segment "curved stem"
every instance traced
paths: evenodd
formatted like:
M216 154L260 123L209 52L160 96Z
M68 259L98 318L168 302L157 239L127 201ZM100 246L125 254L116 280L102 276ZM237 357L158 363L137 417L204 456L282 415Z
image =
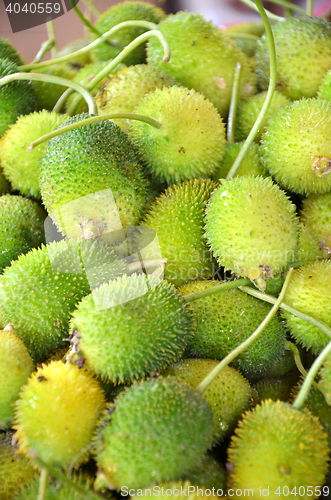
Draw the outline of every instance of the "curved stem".
M120 23L94 41L88 45L79 50L66 55L59 58L48 61L44 61L37 64L33 63L25 65L19 66L19 69L23 71L27 70L29 71L35 69L68 61L75 59L76 57L87 53L105 41L110 37L120 30L129 26L133 26L142 27L151 30L158 28L156 24L146 21L124 21L126 22Z
M33 63L37 63L40 62L46 53L53 48L54 44L54 41L52 40L46 40L46 41L42 43L40 48L34 60L33 59Z
M309 392L311 386L321 366L327 357L331 352L331 342L329 342L314 362L309 371L302 385L298 394L293 403L292 407L296 409L301 409Z
M74 91L72 88L68 88L60 97L56 103L52 111L57 113L61 113L60 112L65 102L68 98Z
M57 46L55 32L54 24L52 20L46 23L49 41L52 44L51 49L51 57L54 59L57 55Z
M67 79L53 75L42 74L34 73L25 73L15 73L7 76L0 79L0 87L13 81L18 80L25 80L40 81L52 83L65 86L72 88L81 94L87 103L89 110L89 114L95 114L97 111L96 103L92 95L81 85L77 83Z
M81 21L88 29L99 37L103 36L102 35L92 24L83 14L76 5L75 6L74 0L70 0L71 5L73 10ZM104 43L106 43L109 45L118 47L117 43L110 40L104 40Z
M280 22L286 21L285 20L285 18L274 14L266 9L265 8L265 12L268 18L275 21ZM249 0L241 0L244 4L256 11L259 11L258 7L257 7L253 1Z
M305 12L308 16L312 16L313 14L313 0L307 0L306 8L306 12Z
M239 86L240 80L241 64L237 61L234 76L230 106L228 119L227 126L227 139L228 143L234 143L235 121L236 116L239 97Z
M101 14L101 12L96 6L92 0L82 0L83 3L91 13L93 15L98 18Z
M285 0L269 0L274 4L282 6L286 8L290 11L294 11L293 10L301 13L306 14L306 10L299 6L295 4Z
M108 64L99 74L95 76L87 86L87 90L92 90L103 78L113 71L114 68L120 63L137 47L142 43L149 39L150 37L154 37L158 38L164 49L164 54L163 61L168 62L170 58L170 48L164 36L160 31L156 30L153 30L146 32L139 36L124 48L119 55ZM68 114L71 116L73 115L77 107L82 100L80 96L76 96L73 100L68 110Z
M226 178L228 180L233 177L236 173L247 151L253 142L258 131L265 117L272 99L276 85L276 56L275 45L271 26L265 11L261 2L261 0L254 0L262 18L265 27L267 40L268 42L270 58L270 75L269 86L265 101L256 121L244 143Z
M294 308L283 303L282 302L280 308L285 310L298 317L299 318L304 320L318 327L331 338L331 328L321 321L318 320L297 310ZM271 296L249 287L244 286L239 288L246 293L262 300L271 304L275 304L276 300L275 298Z
M40 476L39 483L38 497L37 500L45 500L47 487L48 475L48 470L43 467L41 470Z
M292 274L293 270L291 267L288 272L280 294L276 302L267 315L258 327L247 340L242 343L223 359L202 381L197 387L196 390L198 393L203 394L208 387L224 368L236 358L239 354L247 349L259 336L270 322L277 312L284 297L288 287Z
M27 151L31 151L37 146L44 142L48 141L53 138L57 136L83 126L87 125L101 121L113 119L117 118L134 119L144 122L158 129L162 127L162 124L156 120L148 116L131 113L112 113L90 117L88 118L57 129L39 138L31 143L27 149Z
M297 347L293 342L287 341L285 344L286 349L292 350L290 351L292 352L294 359L295 363L299 372L305 377L307 374L307 372L304 367L301 361L301 359L299 351Z
M230 281L213 286L210 289L190 293L182 296L187 302L191 302L217 293L233 289L250 284L250 280L247 278L241 278L241 279Z

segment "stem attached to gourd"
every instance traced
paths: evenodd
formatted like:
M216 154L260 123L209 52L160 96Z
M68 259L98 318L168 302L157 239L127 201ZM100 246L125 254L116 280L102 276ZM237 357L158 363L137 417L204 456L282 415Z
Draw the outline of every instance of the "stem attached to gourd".
M235 123L236 116L239 97L239 85L240 81L241 63L237 62L235 70L232 91L230 106L227 125L227 139L228 143L234 143Z
M247 278L241 278L241 279L230 281L213 286L205 290L194 292L182 296L187 302L191 302L202 298L222 292L237 288L241 286L249 285L252 282Z
M39 483L38 497L37 500L45 500L47 487L48 473L47 469L45 469L44 466L41 470L40 476Z

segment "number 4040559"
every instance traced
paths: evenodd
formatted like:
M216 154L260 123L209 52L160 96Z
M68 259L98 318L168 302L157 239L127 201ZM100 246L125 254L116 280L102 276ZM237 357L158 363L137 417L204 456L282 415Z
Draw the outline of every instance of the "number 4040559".
M24 13L30 14L39 13L39 14L46 13L50 14L54 13L56 14L60 13L61 7L60 3L26 3L22 6L18 3L8 3L10 4L6 7L6 11L10 13L17 13L15 14Z

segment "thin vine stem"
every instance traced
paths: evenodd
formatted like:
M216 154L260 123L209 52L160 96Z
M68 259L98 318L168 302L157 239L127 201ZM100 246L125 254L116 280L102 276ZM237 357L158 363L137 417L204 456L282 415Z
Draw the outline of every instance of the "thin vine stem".
M52 58L56 58L57 54L57 45L55 31L54 24L52 20L51 20L46 23L48 36L49 40L51 43L51 56Z
M312 16L313 14L313 0L307 0L306 7L306 12L305 12L308 16Z
M294 11L293 10L301 13L306 14L306 10L303 8L288 1L284 0L269 0L274 4L282 6L286 8L290 11Z
M266 9L265 8L265 12L268 18L277 22L282 22L286 20L286 18L279 16L273 13ZM241 0L244 4L256 11L260 11L259 10L255 3L251 0Z
M285 344L286 349L290 349L292 353L294 358L295 363L299 372L305 377L307 376L307 371L304 367L302 363L299 351L297 347L293 342L287 341ZM314 380L312 383L314 387L318 390L322 391L319 386Z
M186 300L184 301L190 302L212 295L225 291L233 289L250 284L250 280L247 278L241 278L241 279L230 281L213 286L208 289L190 293L182 296Z
M239 88L241 68L241 64L237 61L234 74L234 78L233 82L231 98L229 113L227 125L227 139L228 143L234 143L235 123L239 97Z
M315 377L323 363L328 356L331 352L331 342L329 342L316 359L308 372L306 377L292 405L293 408L300 410L302 407L309 393L310 389Z
M277 312L284 297L291 279L293 268L290 268L288 272L280 294L276 302L270 310L267 315L258 327L252 334L249 338L228 354L202 381L195 389L198 393L203 394L205 391L224 368L230 363L240 354L248 348L259 336L270 322Z
M37 139L30 144L27 150L31 152L34 148L44 142L48 141L53 138L57 136L83 126L102 121L119 118L132 119L138 120L147 123L157 129L161 128L162 124L156 120L148 116L131 113L111 113L107 114L90 117L88 118L57 129Z
M318 327L331 338L331 328L321 321L314 318L284 303L283 302L279 308L283 309L299 318L304 320ZM275 304L276 300L275 297L270 296L255 289L248 287L244 286L239 288L246 293L262 300L271 304Z
M4 77L0 79L0 87L9 83L16 80L25 80L40 81L52 83L65 86L72 88L81 94L82 98L84 98L88 105L89 110L89 114L95 114L97 111L97 107L94 98L86 88L79 84L70 80L60 77L53 75L42 74L34 73L29 73L19 72Z
M71 5L73 10L81 21L88 29L99 37L103 36L102 35L92 24L83 14L74 2L74 0L70 0ZM118 47L118 45L116 42L109 40L105 40L104 42L113 47Z
M124 21L126 22L120 23L105 33L97 39L86 46L79 50L58 58L49 61L45 61L38 63L33 63L19 66L20 71L29 71L35 69L73 60L74 59L89 52L119 31L124 28L133 26L142 27L151 30L157 29L157 24L146 21Z
M146 32L139 36L135 39L123 49L119 55L115 58L99 73L89 83L86 88L90 91L105 77L114 70L114 68L126 58L128 54L129 54L142 43L143 43L151 37L155 37L159 40L162 45L164 50L164 54L163 61L168 62L170 58L170 48L164 36L160 31L156 30L151 30ZM77 107L80 103L82 99L78 94L73 100L68 109L67 113L71 116L74 114Z
M92 0L82 0L83 3L91 13L93 15L97 18L103 13L97 8L97 7Z
M228 180L232 178L236 173L249 148L253 142L260 127L266 115L274 93L276 85L276 53L274 39L270 23L266 13L260 0L254 0L257 8L260 14L264 24L269 48L270 60L270 73L269 86L265 101L256 121L244 143L226 178Z
M41 470L39 482L39 487L37 500L45 500L47 487L48 475L48 470L43 467Z
M54 40L46 40L46 41L42 43L40 48L34 60L33 59L33 63L37 63L40 62L47 52L53 48L54 44Z

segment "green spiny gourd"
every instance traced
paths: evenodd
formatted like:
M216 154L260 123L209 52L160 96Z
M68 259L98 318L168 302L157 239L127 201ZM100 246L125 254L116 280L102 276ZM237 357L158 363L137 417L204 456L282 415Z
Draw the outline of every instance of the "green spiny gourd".
M304 313L331 326L331 262L326 260L316 260L318 261L306 263L294 271L292 278L284 298L284 303L291 306ZM311 349L313 353L318 354L326 346L330 339L320 328L302 319L297 317L286 311L282 311L282 316L285 318L287 327L294 338L307 349Z
M42 111L20 116L13 126L12 124L0 140L0 163L6 177L11 183L14 189L19 190L21 194L36 198L40 198L39 183L39 161L45 152L46 142L42 143L31 151L26 151L29 144L40 137L54 130L69 118L65 115L60 115L56 113L44 110Z
M270 399L274 401L280 400L286 402L290 400L291 392L294 386L298 382L299 376L298 371L290 373L286 376L277 379L273 378L266 378L262 379L256 383L253 387L257 391L260 404L264 400Z
M320 371L321 380L319 381L319 385L327 402L329 406L331 403L331 361L330 356L328 356L323 365L323 366Z
M219 488L225 490L226 486L226 471L224 466L210 454L207 454L204 459L201 465L197 468L184 475L183 479L188 480L192 484L203 486L206 488L213 488L213 486L216 490Z
M24 64L24 61L18 52L9 39L6 39L1 37L0 40L0 58L3 59L7 59L12 62L16 65L19 66Z
M189 305L197 323L196 332L189 344L188 349L190 356L221 360L250 336L270 311L270 305L263 303L239 290L235 289L222 292L192 301ZM232 362L233 366L241 371L250 378L277 364L285 348L285 333L280 320L276 315L271 321L261 336L248 349L243 352ZM197 281L182 286L179 291L183 295L197 291L207 290L219 283L218 281Z
M316 259L320 259L328 255L327 245L321 248L321 245L318 238L312 229L310 225L306 225L306 221L303 212L300 219L305 221L305 223L300 222L300 229L299 244L297 252L295 258L295 260L304 262L315 261ZM314 195L310 195L304 202L312 197ZM320 196L325 196L323 195L317 195ZM326 239L325 243L328 241Z
M159 129L152 127L148 124L137 120L132 121L129 134L148 169L152 176L161 181L165 181L169 184L190 179L210 177L215 171L223 157L225 152L225 127L221 117L212 103L205 98L202 94L184 87L173 86L168 88L158 89L146 95L135 109L135 113L151 116L163 125Z
M20 196L6 194L0 197L0 231L4 236L0 245L0 271L2 271L22 254L25 254L33 248L39 247L45 241L44 230L44 222L46 215L44 211L37 202L31 200Z
M0 322L5 325L11 322L16 332L22 339L34 360L39 362L45 360L53 350L64 345L65 331L68 331L70 314L83 297L91 292L93 288L124 272L123 265L104 243L97 241L93 242L87 241L79 243L64 240L40 248L20 257L8 267L0 278Z
M71 316L72 335L78 338L80 349L89 366L99 375L116 383L132 381L164 368L180 357L192 335L191 315L184 301L171 285L164 281L160 282L152 277L147 278L143 275L133 275L129 277L124 276L105 284L83 299Z
M259 151L259 146L255 143L253 143L246 153L244 158L237 171L235 176L252 175L266 177L268 174L267 170L261 162ZM227 143L226 145L225 154L219 167L213 175L213 179L218 180L226 177L239 153L244 143L240 142L238 143Z
M267 93L266 91L239 101L236 119L235 137L237 141L242 141L246 139L254 125L261 111L265 101ZM263 134L267 129L269 118L274 115L279 108L289 106L291 103L290 99L285 96L281 93L275 90L270 105L262 123L254 139L256 142L260 142Z
M249 383L238 371L231 367L227 366L214 380L204 393L203 396L208 402L214 413L215 431L215 437L217 441L223 441L225 437L230 435L236 425L238 420L244 411L248 409L252 395ZM180 360L167 369L165 374L176 377L187 383L194 388L219 364L216 360L208 359L187 359Z
M29 377L34 370L34 365L30 355L27 349L19 337L12 331L11 330L0 331L0 429L5 429L10 427L14 416L14 403L18 398L21 388L26 382Z
M85 369L69 364L54 361L46 365L42 365L31 377L21 391L20 398L17 402L15 416L15 436L19 444L19 451L32 457L36 455L48 464L65 469L74 464L76 466L86 459L88 455L87 451L90 444L105 405L103 392L98 383Z
M82 498L81 494L74 490L70 485L64 484L51 478L49 478L47 482L47 487L44 500L81 500ZM23 488L12 500L37 500L39 489L39 478L37 478ZM85 475L81 474L72 476L71 479L79 486L87 490L92 490L93 479ZM104 498L109 498L108 496Z
M67 88L63 85L59 85L55 83L36 81L35 79L32 84L37 96L37 108L39 111L43 109L52 110L60 97ZM42 75L49 75L58 76L61 78L65 78L71 81L77 72L77 68L65 63L63 64L55 64L52 66L45 66L44 68L34 69L32 73L39 73Z
M145 208L148 184L133 147L126 134L116 125L109 121L102 121L75 129L52 139L47 145L46 152L41 161L40 176L40 189L43 203L59 229L70 237L76 239L93 237L96 229L98 237L127 225L133 226L137 224ZM75 123L83 119L87 115L77 115L69 120L66 124ZM114 198L113 203L110 194L105 197L100 197L100 191L111 190ZM69 210L63 223L63 214L62 210ZM79 199L90 194L89 199ZM118 227L118 217L121 225Z
M207 207L206 220L206 230L207 240L213 252L221 265L240 276L247 277L254 279L261 277L266 278L273 276L286 267L293 259L297 245L299 232L299 223L295 213L295 206L290 201L284 192L268 178L249 176L236 177L228 181L221 179L221 185L213 194Z
M320 86L318 90L317 97L321 99L325 99L326 100L331 101L331 70L328 70L321 82Z
M135 383L119 396L108 421L104 423L96 441L98 467L112 488L119 488L123 485L135 488L179 478L197 468L203 461L206 451L212 444L214 429L214 423L212 411L206 401L186 384L183 384L173 377L160 378Z
M288 107L281 107L269 121L268 131L263 137L261 143L261 156L263 162L278 184L293 192L305 195L327 193L331 188L331 148L330 144L331 136L331 102L319 99L302 99L294 102Z
M165 265L164 278L177 286L189 281L199 278L208 278L212 276L213 270L213 260L205 240L203 225L206 205L212 192L217 186L216 181L202 180L193 180L180 184L175 184L158 197L150 208L141 225L154 229L157 235L159 247L150 245L146 254L146 259L154 259L157 251L161 249L162 257L168 259Z
M13 500L14 497L24 485L29 483L37 475L37 470L32 465L29 459L23 455L17 454L17 448L14 442L12 432L7 432L5 433L0 433L0 496L1 500Z
M171 58L169 62L163 62L163 51L159 42L153 39L149 40L147 52L149 64L157 66L186 87L201 93L215 105L222 117L226 118L230 104L234 73L237 62L241 62L241 71L239 92L240 96L253 94L255 89L255 78L247 57L231 39L221 30L199 14L184 12L179 12L174 15L169 15L165 20L160 22L158 28L165 36L171 48Z
M148 65L141 64L127 67L116 73L104 86L96 97L96 101L99 114L102 115L106 113L132 113L144 96L158 88L168 87L176 84L175 80L157 69ZM129 132L130 120L124 119L114 119L113 121L126 132Z
M247 56L252 57L254 56L257 48L257 40L262 36L265 31L265 27L263 22L254 20L255 21L248 21L241 23L236 23L232 25L226 27L226 33L229 37L233 39L240 48ZM245 37L245 35L253 35L253 37Z
M303 97L315 97L322 79L330 66L329 60L331 55L331 25L326 19L310 16L301 16L299 17L291 17L282 22L276 23L273 27L273 34L276 47L277 69L277 89L292 100L299 99ZM262 90L267 90L269 82L269 49L266 36L263 36L261 42L259 42L256 57L256 72L259 85Z
M310 492L307 487L310 486L314 497L318 496L315 491L315 486L321 486L324 482L327 470L329 453L327 435L318 419L308 412L301 412L284 402L267 400L245 415L244 419L240 422L231 443L229 451L229 460L233 465L233 470L230 477L230 486L236 489L244 488L253 490L253 496L259 496L261 487L265 492L269 490L269 499L274 500L285 497L288 486L290 493L296 487L303 486L305 491L300 498L308 500ZM284 486L285 496L283 492Z
M62 57L77 51L84 48L91 43L87 36L86 38L82 38L74 40L70 42L61 49L58 53L58 57ZM77 56L76 55L74 60L68 61L68 64L74 68L83 67L93 62L94 58L93 54L93 50L90 50Z
M296 366L293 354L290 349L285 349L283 353L280 358L276 361L274 365L266 367L254 376L254 375L250 376L249 379L252 383L256 383L260 380L264 378L272 378L279 379L286 378L289 374L291 377L293 372L298 376L300 374Z
M36 110L36 96L33 88L30 82L24 81L14 81L2 87L1 86L0 99L0 138L10 125L15 122L18 117L22 114L28 114ZM15 73L19 72L17 65L7 59L0 59L0 79Z
M165 12L161 9L154 6L146 2L134 1L125 1L113 6L101 15L97 20L95 27L101 34L105 33L118 24L126 21L137 20L149 21L156 24L166 17ZM117 32L111 40L115 43L111 45L104 43L95 48L95 57L100 60L107 61L115 57L132 41L147 30L147 28L133 26L129 26ZM128 66L134 64L140 64L145 62L146 58L146 44L141 44L125 58L123 62Z
M327 193L322 195L311 195L304 199L300 215L301 219L311 234L313 239L317 240L320 249L325 257L329 259L331 252L331 193Z

